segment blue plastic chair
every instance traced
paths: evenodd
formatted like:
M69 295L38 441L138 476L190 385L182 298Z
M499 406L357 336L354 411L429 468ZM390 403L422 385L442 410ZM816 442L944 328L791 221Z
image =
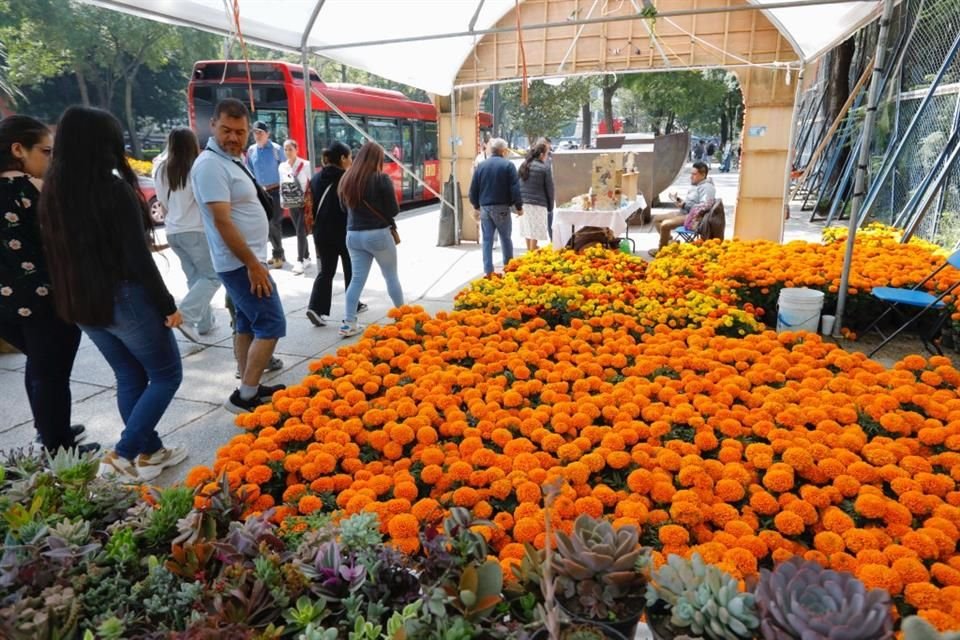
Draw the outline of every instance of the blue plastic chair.
M950 314L943 298L951 294L960 284L960 280L936 296L920 288L946 267L960 268L960 250L950 256L945 263L936 269L913 288L875 287L870 294L887 305L887 309L874 320L864 331L864 334L875 328L885 316L891 312L901 320L901 325L869 353L870 358L898 335L930 311L939 312L940 316L929 332L919 334L924 346L930 351L942 355L942 351L936 342L936 338ZM900 312L899 306L921 309L916 314L908 318Z

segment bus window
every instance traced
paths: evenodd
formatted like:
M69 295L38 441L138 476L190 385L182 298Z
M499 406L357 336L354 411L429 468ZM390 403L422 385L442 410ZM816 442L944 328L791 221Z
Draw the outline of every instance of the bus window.
M368 132L378 143L391 153L402 161L403 151L401 147L401 136L397 121L393 119L377 118L367 118ZM390 162L389 158L385 158L385 162Z
M251 117L251 127L253 122L260 121L264 122L270 129L272 140L281 145L289 136L289 132L288 115L286 110L259 108L259 105L254 105L258 107Z
M322 159L321 154L323 150L329 147L330 141L327 129L326 114L323 112L313 112L313 133L315 150L317 157L315 160L315 166L319 167L322 163Z
M339 141L350 147L354 155L360 148L365 140L358 132L338 115L334 113L329 113L327 122L328 126L327 131L328 135L326 147L334 141ZM351 116L352 120L362 127L364 126L362 117L358 116Z
M426 122L424 127L423 150L423 159L426 161L438 159L438 150L437 145L438 143L437 122Z

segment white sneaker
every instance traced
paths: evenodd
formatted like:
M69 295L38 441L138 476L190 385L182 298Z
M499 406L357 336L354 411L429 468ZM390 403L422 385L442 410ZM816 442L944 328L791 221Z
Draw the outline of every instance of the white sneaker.
M292 268L292 273L295 275L300 275L304 273L304 262L299 261L294 264Z
M306 257L302 262L305 268L306 267L312 264L312 260L310 257Z
M101 460L98 472L98 477L108 478L112 478L125 483L139 483L144 481L153 479L156 475L152 477L146 477L140 474L139 470L133 461L123 457L112 450L107 452Z
M183 322L177 328L189 341L199 344L201 340L199 332L194 325Z
M199 332L199 335L207 335L215 331L219 328L219 323L217 319L216 315L211 315L211 322L209 328L205 331Z
M351 337L359 334L363 332L366 325L362 325L355 321L351 323L344 320L339 329L339 335L343 338Z
M182 462L187 456L187 451L181 447L176 447L172 448L162 448L152 454L140 454L136 461L136 468L139 476L144 479L152 479L160 475L164 469L174 466Z

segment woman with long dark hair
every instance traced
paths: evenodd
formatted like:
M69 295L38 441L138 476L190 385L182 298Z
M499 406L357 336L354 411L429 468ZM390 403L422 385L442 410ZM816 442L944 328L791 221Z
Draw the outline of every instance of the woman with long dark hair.
M538 241L550 242L550 235L548 222L554 206L554 186L551 169L547 163L549 144L541 140L530 149L518 170L520 182L521 196L524 206L524 215L518 219L518 232L524 237L528 251L537 250Z
M353 274L346 292L346 309L339 333L343 338L359 334L364 329L357 321L357 309L360 297L374 259L378 263L394 306L398 307L403 304L403 292L398 276L396 243L392 232L396 227L394 220L399 211L392 179L383 172L383 150L379 145L368 141L359 150L351 166L347 169L338 185L338 196L347 209L347 245L353 269Z
M352 266L346 242L347 230L347 212L341 202L338 192L339 181L352 163L351 150L346 144L338 141L323 151L324 164L322 170L314 175L310 182L316 208L313 233L315 248L318 257L320 269L315 279L306 315L315 326L322 327L331 322L330 318L333 280L337 271L338 262L342 263L345 287L349 287L352 279ZM359 301L358 312L366 311L367 305Z
M221 284L213 265L199 209L189 177L192 166L200 152L197 138L190 128L175 128L169 134L165 157L155 164L153 173L157 199L167 210L165 225L167 243L180 260L181 267L186 277L189 290L180 303L180 311L184 322L177 328L191 341L200 342L200 336L207 334L217 325L210 303Z
M43 250L37 216L37 205L43 177L49 164L53 141L50 131L43 123L27 116L15 115L0 120L0 273L0 336L26 355L25 388L40 441L47 452L77 446L77 438L85 431L81 425L70 426L71 406L70 377L81 334L76 325L65 322L58 317L51 301L51 280ZM97 451L99 444L80 445L80 451Z
M118 444L101 461L101 473L132 482L152 480L165 468L179 463L187 456L184 448L165 449L155 428L182 381L180 354L171 329L183 322L153 260L148 242L150 218L136 178L125 157L122 128L117 118L103 110L74 106L64 112L57 127L57 146L40 199L40 224L53 287L53 299L60 317L79 325L104 356L116 375L118 408L124 425Z

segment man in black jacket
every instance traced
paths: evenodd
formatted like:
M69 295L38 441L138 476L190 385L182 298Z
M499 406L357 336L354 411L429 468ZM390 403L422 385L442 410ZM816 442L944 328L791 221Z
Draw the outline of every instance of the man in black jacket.
M491 156L479 164L473 175L469 192L469 198L474 210L474 219L480 223L482 234L482 250L484 273L489 276L494 271L492 251L494 232L499 234L503 257L503 265L506 266L513 256L512 233L511 207L515 207L517 217L524 214L517 169L505 156L508 152L506 140L495 138L490 141Z

